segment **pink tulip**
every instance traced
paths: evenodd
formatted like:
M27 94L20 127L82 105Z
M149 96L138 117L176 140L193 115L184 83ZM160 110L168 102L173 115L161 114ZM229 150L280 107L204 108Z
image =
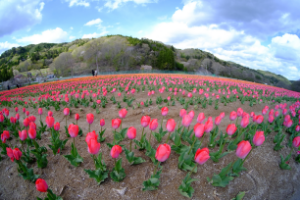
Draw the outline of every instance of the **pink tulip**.
M20 159L22 155L22 152L18 149L20 148L15 148L14 150L13 148L13 153L14 157L16 160L20 160Z
M205 118L205 114L203 113L199 113L198 118L197 116L197 121L198 123L202 123L203 122Z
M293 141L293 146L297 148L300 146L300 136L298 136L294 138Z
M235 124L229 124L226 129L226 133L229 135L233 135L237 130L237 128Z
M258 146L262 145L265 140L264 132L262 131L256 131L255 136L254 134L253 141L254 145Z
M110 153L112 158L118 158L120 153L122 152L122 147L118 145L114 145L112 148Z
M92 138L88 144L87 142L88 146L88 151L89 153L94 155L98 154L98 153L100 149L100 145L101 147L100 143L98 143L96 139Z
M70 111L69 108L65 108L63 111L63 112L65 116L69 115Z
M68 128L68 130L70 137L74 138L77 137L78 133L79 133L79 129L78 125L70 124Z
M195 161L196 162L201 165L203 164L210 158L209 153L209 149L207 148L200 149L200 148L196 151L194 159Z
M144 128L148 126L150 122L150 119L152 119L148 116L142 116L141 120L141 124Z
M91 113L90 113L86 115L86 119L88 123L88 124L92 124L94 120L94 115Z
M195 123L194 130L195 136L198 138L202 137L204 133L205 128L204 124L197 123L196 125Z
M114 129L118 129L122 121L120 120L122 119L115 118L117 119L112 119L112 128Z
M152 119L152 120L149 125L149 129L153 131L157 129L156 128L158 127L158 120L156 119Z
M162 116L166 116L167 115L169 110L168 107L163 107L161 110L161 112Z
M97 137L98 137L95 131L87 133L85 140L88 145L90 143L91 139L95 139L97 142Z
M189 127L192 121L192 117L191 119L190 115L185 115L182 119L182 125L186 127Z
M100 121L100 125L102 128L105 124L105 121L106 120L102 119Z
M251 149L252 148L250 142L248 141L242 141L237 145L236 154L239 158L243 159L247 156Z
M136 128L134 127L129 127L127 131L127 137L130 139L135 139L136 135Z
M119 113L119 117L123 119L124 118L125 118L127 114L127 110L124 108L120 110Z
M182 119L184 116L184 114L185 116L187 111L185 109L181 109L179 115Z
M234 121L236 119L237 115L238 114L234 111L231 112L229 117L231 121Z
M159 145L156 151L155 157L159 162L163 162L165 161L169 158L171 151L171 147L167 144L162 144L160 145Z
M176 124L175 120L173 119L169 119L166 124L166 128L168 132L173 132L175 130Z

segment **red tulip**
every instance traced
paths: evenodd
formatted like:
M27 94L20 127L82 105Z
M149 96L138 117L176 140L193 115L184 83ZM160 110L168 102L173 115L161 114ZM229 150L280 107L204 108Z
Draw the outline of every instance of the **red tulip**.
M257 115L255 121L257 122L255 123L261 124L263 122L264 118L262 115Z
M233 135L237 130L237 128L235 124L229 124L226 129L226 133L229 135Z
M6 138L2 132L1 137L1 139L2 143L6 143Z
M36 124L34 122L30 122L29 127L30 128L37 130L36 129Z
M19 109L17 108L19 107L15 107L15 112L18 112Z
M63 111L64 115L66 116L70 114L70 112L69 108L65 108Z
M166 116L167 115L169 110L168 107L163 107L161 110L161 112L162 116Z
M236 113L238 117L242 116L243 112L244 112L242 108L238 108L237 111L237 113Z
M199 113L198 118L197 116L197 121L198 123L202 123L203 122L205 118L205 114L203 113Z
M122 152L122 147L118 145L114 145L111 150L110 155L111 153L112 158L118 158L120 153Z
M156 119L152 119L152 120L149 125L149 129L153 131L157 129L156 128L158 127L158 120Z
M262 145L265 140L264 132L262 131L257 131L254 136L253 139L253 141L254 145L258 146Z
M273 115L269 115L268 120L269 123L272 123L274 120L274 116Z
M86 119L89 124L92 124L94 120L94 115L91 113L90 113L86 115Z
M160 145L159 145L156 151L155 157L159 162L163 162L165 161L169 158L171 151L171 147L167 144L162 144Z
M38 114L41 115L43 114L43 109L42 108L38 108Z
M77 112L74 116L76 121L78 121L80 118L79 114Z
M3 122L4 120L4 116L2 115L0 115L0 122Z
M292 126L293 122L294 121L290 119L290 120L287 121L283 123L285 127L286 126L288 128Z
M6 138L4 139L9 139L10 137L9 131L5 130L4 130L2 134L3 136L4 137Z
M295 128L295 129L298 133L300 130L300 126L298 124Z
M88 151L89 153L95 155L96 153L97 155L100 149L100 145L101 147L100 143L97 142L97 139L93 138L92 137L88 144Z
M190 125L192 121L192 119L190 115L185 115L182 119L182 125L186 127L190 126Z
M275 111L274 115L276 116L274 117L278 117L280 115L279 111Z
M120 110L119 113L119 117L123 119L124 118L126 117L128 111L124 108Z
M79 129L78 125L70 124L68 128L68 131L71 137L73 138L77 137L78 133L79 133Z
M215 125L219 125L221 122L222 118L219 116L218 115L215 119Z
M166 128L168 132L173 132L175 130L176 124L175 120L173 119L169 119L166 124Z
M192 110L187 114L193 119L195 114L193 110Z
M27 111L25 112L26 116L29 116L31 114L29 113L31 112Z
M14 158L17 160L21 160L20 159L22 155L22 152L18 149L20 148L15 148L13 151Z
M112 119L112 128L114 129L118 129L122 121L120 120L122 119L117 118L116 119Z
M54 120L55 121L53 117L49 116L47 116L45 121L46 121L47 126L48 128L52 128L54 124Z
M35 139L36 137L36 130L32 128L29 128L28 133L29 138L31 139Z
M52 111L48 111L48 116L50 117L54 116L53 115Z
M97 142L97 137L98 137L95 131L87 133L86 139L85 140L87 144L89 144L91 140L91 139L95 139Z
M48 186L45 180L40 178L38 178L35 183L36 185L36 189L41 192L47 192L48 188Z
M27 131L25 130L21 130L23 131L18 131L20 139L22 140L20 141L23 141L27 139Z
M59 131L60 127L60 123L58 122L57 121L54 125L54 129L55 131Z
M194 132L196 137L199 138L203 136L205 127L204 124L196 123L198 124L195 124L194 128Z
M213 129L213 124L212 117L209 117L205 124L205 132L208 133Z
M100 125L102 128L105 124L105 121L106 120L102 119L100 121Z
M231 121L234 121L236 119L237 115L238 114L234 111L231 112L229 117Z
M18 112L15 116L15 119L18 120L19 120L20 116Z
M243 159L247 156L251 149L252 148L250 143L248 142L250 141L242 141L237 145L236 154L239 158Z
M225 116L225 112L221 112L219 116L223 119Z
M13 162L14 161L14 157L13 150L11 148L7 147L6 148L6 149L8 157L10 157L11 161Z
M36 117L34 116L29 116L28 118L31 122L35 122L36 121Z
M249 118L250 117L246 116L242 118L241 122L241 126L244 128L246 128L248 126L249 122Z
M26 127L28 127L30 122L31 121L27 118L26 117L23 121L23 125Z
M13 125L14 124L16 123L16 118L12 117L11 116L10 121Z
M148 126L150 122L151 119L150 116L142 116L141 120L141 124L144 128Z
M293 143L294 147L298 148L300 145L300 136L298 136L293 139Z
M27 112L26 111L26 108L22 108L23 113Z
M210 158L209 153L209 149L207 148L200 149L200 148L196 151L194 159L195 161L196 162L201 165L203 164Z
M127 135L129 139L135 139L136 135L136 131L135 127L129 127L127 131Z
M187 111L185 109L181 109L179 115L182 119L183 117L184 116L185 116Z

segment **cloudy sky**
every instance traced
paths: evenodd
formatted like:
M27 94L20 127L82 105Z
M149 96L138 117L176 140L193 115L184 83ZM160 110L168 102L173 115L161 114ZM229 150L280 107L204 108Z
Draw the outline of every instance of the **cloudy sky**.
M291 80L300 80L300 5L299 0L245 0L112 0L1 0L0 5L0 53L15 46L22 46L34 43L49 42L68 42L80 38L98 37L109 34L119 34L136 37L146 37L173 45L177 48L198 48L212 53L222 59L233 61L251 68L266 70L282 75Z

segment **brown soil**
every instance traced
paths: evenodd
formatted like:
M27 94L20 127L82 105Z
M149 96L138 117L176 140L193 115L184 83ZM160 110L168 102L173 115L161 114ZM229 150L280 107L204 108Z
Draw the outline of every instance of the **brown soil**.
M49 149L49 134L45 133L38 143L48 148L48 166L44 169L38 169L36 163L31 165L35 172L48 183L49 188L66 200L82 199L86 200L99 199L188 199L179 193L178 188L187 173L178 169L178 154L172 152L168 160L162 164L163 168L161 176L159 190L142 192L143 182L151 176L154 166L150 159L145 155L145 151L134 150L136 156L142 156L147 162L139 165L130 166L123 153L119 156L123 158L123 166L127 177L120 183L113 182L110 177L99 186L94 179L89 177L83 169L94 169L94 164L88 152L84 136L76 138L76 145L79 153L85 161L78 167L74 167L62 156L70 153L72 140L67 141L66 148L58 155L54 156L51 149ZM229 163L237 159L235 152L231 152L217 163L210 160L203 165L198 165L198 173L191 176L199 180L191 184L195 190L192 199L233 199L241 190L246 192L244 199L297 199L297 194L300 190L300 167L294 162L295 150L290 161L291 170L281 170L279 166L281 153L284 157L289 154L290 148L285 147L278 152L273 150L273 140L275 133L273 132L266 138L266 142L261 146L254 149L244 165L248 169L236 178L225 188L215 187L209 184L206 178L211 177ZM45 194L38 192L34 184L24 180L18 175L16 163L11 162L5 155L0 164L0 199L6 200L21 199L34 199L38 196L44 198ZM86 121L86 113L92 113L96 116L90 130L100 131L99 121L102 117L106 122L105 142L101 144L101 152L109 170L113 169L114 161L110 155L109 149L105 143L112 143L113 138L111 124L111 119L118 117L118 108L109 101L108 107L100 109L101 113L98 116L93 108L73 108L67 123L75 122L74 114L78 112L80 116L79 125L83 130L85 136L88 131L88 125ZM229 113L241 106L249 114L252 110L258 115L266 104L258 104L250 108L246 102L244 106L238 101L224 106L220 104L219 111L208 105L206 109L200 109L196 111L192 125L196 124L196 117L201 111L207 116L217 117L223 110L226 114L219 128L224 132L229 121ZM159 118L159 123L162 117L160 111L155 104L157 93L152 97L153 106L130 109L122 124L123 128L133 126L137 129L137 140L141 137L142 127L139 122L143 115L148 115L152 118ZM176 106L169 106L169 112L166 118L173 118L179 122L179 111L182 107L176 100ZM64 131L65 122L62 110L57 112L52 108L56 121L61 121L61 140L66 138ZM134 104L149 99L146 92L136 93ZM31 114L38 116L37 109L28 108ZM159 144L152 138L152 146L156 149ZM202 147L207 147L208 135L206 135ZM121 101L122 108L126 106L120 97L116 97L116 101ZM125 139L121 144L129 146L129 140ZM24 119L23 112L19 111L21 115L20 122ZM21 146L14 139L11 144ZM41 119L45 122L46 109ZM10 109L11 114L15 114L14 110ZM166 98L168 93L161 95ZM217 147L209 151L216 151ZM147 127L148 137L150 132ZM163 141L167 140L167 134ZM288 143L286 138L284 144ZM274 105L269 107L274 108Z

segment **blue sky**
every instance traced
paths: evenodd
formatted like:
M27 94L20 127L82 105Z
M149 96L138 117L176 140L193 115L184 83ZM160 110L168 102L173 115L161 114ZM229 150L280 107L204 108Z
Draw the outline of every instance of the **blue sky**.
M236 62L251 68L266 70L282 75L291 80L300 80L300 4L298 0L291 0L287 3L283 0L225 0L100 0L2 0L0 4L0 54L4 51L15 46L22 46L34 43L49 42L68 42L80 38L98 37L109 34L121 34L140 38L145 37L173 45L177 48L198 48L212 53L222 59Z

